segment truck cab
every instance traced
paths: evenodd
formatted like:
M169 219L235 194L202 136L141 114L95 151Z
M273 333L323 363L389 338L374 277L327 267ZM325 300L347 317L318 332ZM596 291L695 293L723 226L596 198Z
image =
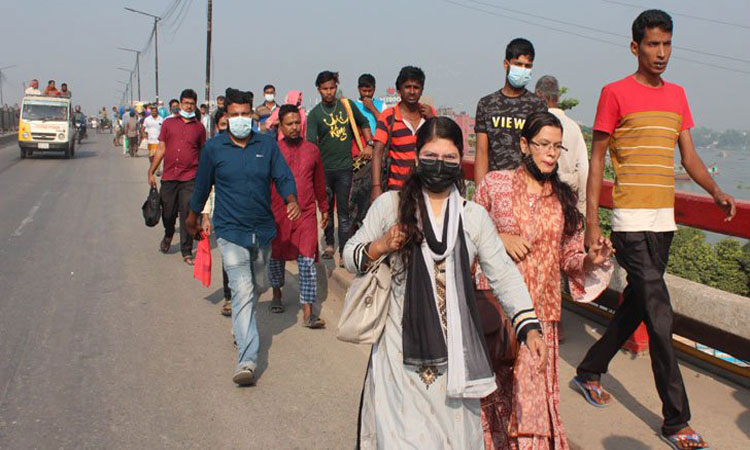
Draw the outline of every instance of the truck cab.
M27 96L23 99L20 113L18 137L21 158L25 158L36 152L62 152L66 158L73 158L75 151L75 137L76 129L71 108L71 102L69 98L46 96Z

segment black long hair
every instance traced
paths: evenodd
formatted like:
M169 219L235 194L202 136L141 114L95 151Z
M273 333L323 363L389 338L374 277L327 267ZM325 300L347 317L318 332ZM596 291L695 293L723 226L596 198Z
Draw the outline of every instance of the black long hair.
M566 183L561 181L556 171L549 180L552 184L553 191L558 198L562 206L564 218L564 235L571 236L578 232L583 228L584 218L577 207L578 197L577 193ZM550 112L544 111L542 112L535 112L527 117L522 131L521 136L530 142L537 136L542 129L547 126L554 127L564 131L560 120Z
M407 267L411 254L412 244L420 245L425 237L421 225L426 217L426 207L423 195L423 184L414 170L405 183L400 195L399 208L399 218L398 223L403 227L402 231L407 235L402 248L402 255L404 259L404 267ZM416 156L418 160L421 149L428 143L437 139L446 139L452 142L457 148L462 160L463 156L463 134L456 122L447 117L434 117L427 120L417 131ZM465 181L462 171L455 183L461 194L465 194Z

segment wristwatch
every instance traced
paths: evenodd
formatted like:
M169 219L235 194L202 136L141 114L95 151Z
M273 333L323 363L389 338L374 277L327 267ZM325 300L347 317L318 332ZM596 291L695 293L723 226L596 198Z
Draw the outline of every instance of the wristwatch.
M366 143L367 146L372 146L370 147L374 146L374 141L371 139L370 141L369 139Z

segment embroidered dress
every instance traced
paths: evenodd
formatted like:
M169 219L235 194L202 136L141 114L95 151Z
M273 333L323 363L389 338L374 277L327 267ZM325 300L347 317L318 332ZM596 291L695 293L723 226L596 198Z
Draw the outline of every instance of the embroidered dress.
M486 208L498 232L523 236L531 245L531 251L517 265L529 290L549 350L545 376L537 379L526 375L535 373L534 362L527 348L522 345L514 368L504 368L496 372L499 389L483 400L483 413L486 448L555 449L569 449L559 410L558 339L558 324L561 314L561 270L568 275L572 297L578 301L590 301L597 297L606 287L612 272L611 264L607 264L589 274L584 274L583 265L585 257L582 232L566 237L563 232L564 222L562 206L552 190L551 183L545 183L540 194L528 194L527 180L523 167L513 170L489 172L477 188L474 200ZM487 279L480 273L478 277L478 289L488 289Z
M399 276L405 269L400 257L392 254L389 259L394 277L389 299L387 319L382 335L372 349L366 376L360 409L359 445L362 449L404 448L479 449L484 448L479 398L453 397L448 395L448 377L446 373L422 372L408 368L404 363L402 326L406 291L406 280ZM463 232L470 262L477 258L496 296L503 299L502 304L509 318L532 307L526 288L515 266L508 256L485 210L471 201L463 207ZM379 197L370 208L361 228L346 244L343 255L347 270L359 274L364 273L366 257L363 247L384 235L397 219L393 206L398 192L389 192ZM513 325L527 326L529 320L519 319L513 321ZM448 324L452 320L448 309Z

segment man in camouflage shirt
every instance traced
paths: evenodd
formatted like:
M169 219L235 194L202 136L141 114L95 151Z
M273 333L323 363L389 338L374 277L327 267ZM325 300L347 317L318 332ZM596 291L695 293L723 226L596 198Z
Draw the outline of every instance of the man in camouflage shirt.
M530 79L535 53L533 45L526 39L516 38L507 45L504 63L506 78L503 88L482 98L477 106L475 131L477 136L477 145L475 161L475 179L477 183L490 171L516 168L521 162L520 137L527 116L535 112L547 110L546 103L525 88Z

